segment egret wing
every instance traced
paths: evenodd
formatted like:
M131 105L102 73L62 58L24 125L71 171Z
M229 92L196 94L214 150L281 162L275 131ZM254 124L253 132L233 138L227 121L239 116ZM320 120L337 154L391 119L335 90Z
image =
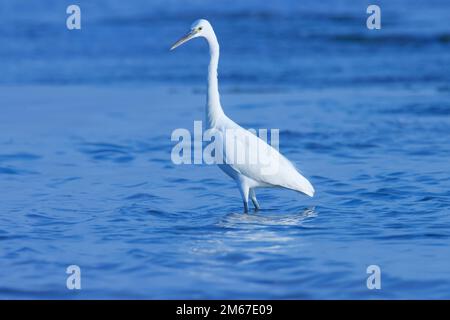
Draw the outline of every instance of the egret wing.
M314 188L306 178L302 176L292 163L274 148L268 144L261 138L237 125L236 125L224 133L224 144L223 148L224 152L224 161L235 170L241 174L254 180L264 185L278 186L302 192L310 196L314 196Z

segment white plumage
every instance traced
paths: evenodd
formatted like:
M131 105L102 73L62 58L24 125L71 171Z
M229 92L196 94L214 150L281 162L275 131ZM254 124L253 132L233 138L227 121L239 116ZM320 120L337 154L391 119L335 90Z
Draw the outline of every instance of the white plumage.
M219 144L223 146L223 162L217 165L236 182L243 199L245 212L248 212L248 198L250 197L256 209L260 209L256 199L255 188L262 187L281 187L304 193L312 197L314 193L314 189L310 182L300 174L293 164L274 148L249 131L241 127L225 115L221 106L218 85L217 72L219 57L219 45L213 29L207 20L201 19L194 22L189 33L174 44L171 50L195 37L202 37L206 39L209 45L210 53L210 62L208 70L208 83L206 117L207 123L207 129L211 130L216 138L220 139Z

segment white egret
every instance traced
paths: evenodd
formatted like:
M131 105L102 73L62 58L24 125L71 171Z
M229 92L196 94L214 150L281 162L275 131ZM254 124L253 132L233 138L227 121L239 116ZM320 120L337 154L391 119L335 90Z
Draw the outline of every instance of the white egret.
M207 129L212 131L217 139L221 139L223 161L218 163L219 167L236 182L243 200L245 212L248 212L248 198L250 197L256 210L260 209L255 192L255 188L262 187L281 187L304 193L310 197L314 196L314 189L310 182L300 174L291 162L282 155L277 150L249 131L244 129L224 114L220 101L218 86L218 78L217 71L219 59L219 44L211 24L207 20L201 19L193 22L189 33L176 42L170 49L171 50L192 39L199 37L205 38L209 46L210 60L208 71L207 101L206 114ZM258 159L255 163L248 161L240 162L235 160L236 151ZM269 170L268 166L277 170ZM228 130L234 133L228 135Z

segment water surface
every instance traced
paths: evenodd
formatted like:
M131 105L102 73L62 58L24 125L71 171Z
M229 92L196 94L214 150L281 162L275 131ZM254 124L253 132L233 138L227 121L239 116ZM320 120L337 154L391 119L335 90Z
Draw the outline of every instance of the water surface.
M83 30L77 33L65 30L65 8L55 0L31 4L24 1L5 1L0 6L0 106L0 298L283 298L359 298L449 298L450 286L450 193L449 160L450 110L449 3L442 1L382 1L383 29L375 32L365 29L366 1L302 2L286 0L269 5L254 1L232 5L218 0L206 6L203 1L191 1L180 10L181 1L157 2L79 1L83 11ZM201 41L191 43L170 54L166 50L200 16L212 20L222 47L220 70L222 100L226 113L246 128L280 128L280 150L296 163L315 186L317 194L311 199L294 192L279 190L258 191L262 211L242 215L241 198L233 182L214 166L175 166L170 159L172 131L177 128L193 129L193 122L204 118L207 48ZM82 269L82 291L67 291L65 268L74 263ZM375 264L382 270L382 290L366 289L366 267Z

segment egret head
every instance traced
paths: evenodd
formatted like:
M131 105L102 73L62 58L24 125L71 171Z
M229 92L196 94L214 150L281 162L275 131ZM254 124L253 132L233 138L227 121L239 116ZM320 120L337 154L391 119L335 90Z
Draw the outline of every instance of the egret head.
M194 38L200 37L204 37L207 38L207 37L212 31L212 27L208 21L204 19L200 19L198 20L197 20L192 24L189 32L175 43L174 42L173 46L169 49L172 50L186 42Z

